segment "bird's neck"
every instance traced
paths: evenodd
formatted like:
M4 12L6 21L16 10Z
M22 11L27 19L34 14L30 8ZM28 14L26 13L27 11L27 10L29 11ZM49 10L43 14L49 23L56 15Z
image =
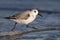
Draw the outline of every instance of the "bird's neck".
M32 14L31 16L34 18L36 18L36 15Z

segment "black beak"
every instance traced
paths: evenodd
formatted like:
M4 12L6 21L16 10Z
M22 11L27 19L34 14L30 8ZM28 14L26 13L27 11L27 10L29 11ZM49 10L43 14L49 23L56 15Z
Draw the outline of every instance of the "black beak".
M42 17L44 17L40 14L40 10L38 8L38 13L39 11L38 15Z
M38 13L39 16L44 17L42 15Z

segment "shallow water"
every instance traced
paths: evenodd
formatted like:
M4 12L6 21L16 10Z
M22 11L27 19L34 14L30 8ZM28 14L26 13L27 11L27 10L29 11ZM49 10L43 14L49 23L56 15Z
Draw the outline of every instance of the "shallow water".
M60 11L60 0L24 0L26 1L22 0L0 0L0 16L4 17L13 15L23 11L27 9L36 8L42 10L55 11ZM48 31L46 32L37 32L26 34L22 36L22 39L20 39L20 36L10 37L4 38L0 38L0 40L60 40L60 31ZM42 28L47 27L60 27L60 13L50 13L52 14L44 13L40 13L44 16L43 17L37 16L36 20L29 24L29 26L39 28L41 28L44 27ZM13 21L1 18L0 19L0 32L9 32L13 27L15 22L13 22ZM31 30L31 28L26 28L26 26L24 25L17 24L16 27L15 31L20 31L27 30ZM22 28L22 26L23 26L23 27Z

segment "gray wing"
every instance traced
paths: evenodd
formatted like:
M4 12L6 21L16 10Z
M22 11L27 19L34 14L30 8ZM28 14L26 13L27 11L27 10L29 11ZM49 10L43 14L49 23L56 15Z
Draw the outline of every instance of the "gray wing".
M30 13L29 15L30 11L26 11L21 13L11 16L7 17L4 18L9 19L28 19L30 17Z

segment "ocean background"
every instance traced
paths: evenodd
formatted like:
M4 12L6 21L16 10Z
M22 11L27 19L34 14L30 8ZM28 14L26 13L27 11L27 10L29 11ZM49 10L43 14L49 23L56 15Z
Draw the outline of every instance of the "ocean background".
M51 11L56 11L60 12L60 0L0 0L0 17L1 15L0 20L0 33L3 32L10 32L10 31L13 27L15 22L13 21L1 18L2 17L6 17L14 15L20 12L22 12L27 9L37 8L37 9ZM33 32L28 34L24 34L22 37L21 39L20 36L11 37L1 38L0 39L1 40L60 40L60 30L55 30L57 31L47 31L37 32ZM28 25L31 27L41 28L50 27L59 27L60 29L60 13L52 13L48 14L50 13L45 13L41 12L41 13L43 16L44 17L37 16L36 20L35 20L31 23ZM33 28L26 28L26 25L22 25L18 23L16 26L16 29L13 31L21 31L26 30L30 30Z

